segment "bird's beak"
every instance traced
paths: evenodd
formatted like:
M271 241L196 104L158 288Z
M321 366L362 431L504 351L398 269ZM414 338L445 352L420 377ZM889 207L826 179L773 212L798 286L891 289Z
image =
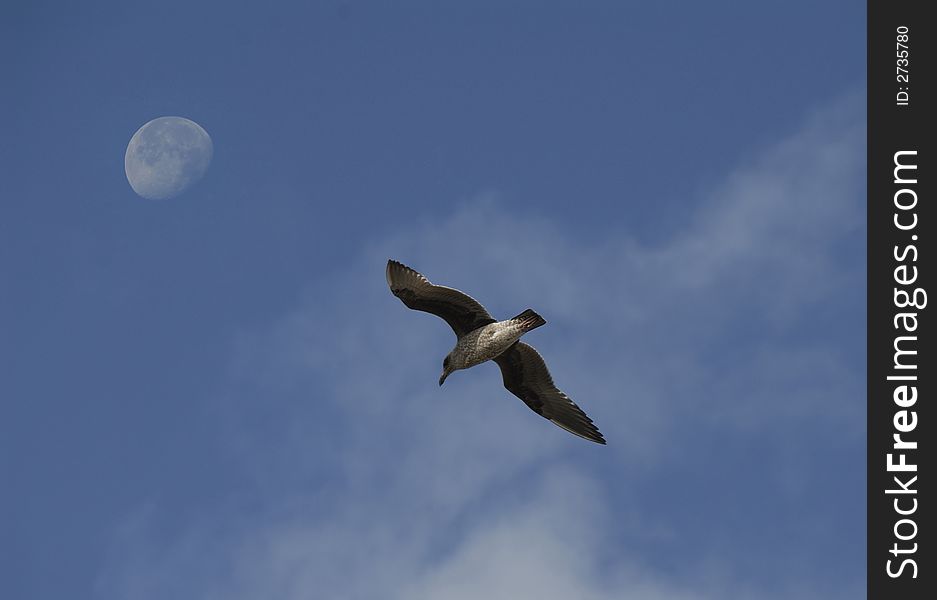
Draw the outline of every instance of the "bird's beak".
M448 371L444 371L442 375L439 380L439 386L442 386L447 377L448 377L449 373Z

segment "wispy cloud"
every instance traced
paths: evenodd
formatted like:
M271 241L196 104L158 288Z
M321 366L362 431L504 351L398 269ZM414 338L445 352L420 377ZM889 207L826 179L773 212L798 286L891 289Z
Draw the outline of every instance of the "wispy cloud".
M195 598L620 598L718 598L751 597L849 597L860 583L849 582L832 596L804 592L799 579L749 577L733 566L733 556L687 556L713 548L706 540L686 540L672 522L617 503L631 487L654 495L646 483L653 472L690 464L728 439L755 439L764 446L786 448L804 423L826 422L839 444L861 446L864 405L860 366L838 340L805 334L811 313L846 297L858 318L865 275L843 250L860 244L863 221L864 106L851 96L812 116L800 132L748 159L700 200L687 226L654 248L617 233L593 239L575 239L550 218L514 212L508 200L490 196L467 203L443 220L404 224L339 266L314 269L306 297L292 313L241 337L228 384L213 406L228 424L233 457L242 462L256 484L248 498L193 520L187 533L166 541L154 535L156 517L143 513L115 541L114 561L100 579L100 596L144 599L180 595ZM401 259L437 282L465 289L501 317L532 306L549 321L528 338L546 357L558 384L592 416L610 442L607 448L586 444L537 417L502 388L497 367L485 366L454 375L441 391L434 382L454 338L440 320L405 309L387 290L382 271L388 257ZM641 552L651 537L687 557L686 568L674 568ZM780 474L776 485L801 503L795 476ZM683 511L707 511L686 498Z

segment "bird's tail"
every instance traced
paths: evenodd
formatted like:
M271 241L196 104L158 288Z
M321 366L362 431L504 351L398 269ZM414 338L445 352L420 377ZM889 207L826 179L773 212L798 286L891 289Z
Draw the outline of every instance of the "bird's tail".
M523 332L525 333L545 324L547 322L542 317L531 309L527 309L518 315L512 318L511 321L521 326Z

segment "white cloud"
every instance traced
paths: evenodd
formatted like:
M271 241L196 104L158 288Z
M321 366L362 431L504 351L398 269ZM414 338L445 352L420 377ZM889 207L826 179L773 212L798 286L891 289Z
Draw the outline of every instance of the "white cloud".
M633 546L605 534L613 522L667 531L668 525L649 521L633 507L613 509L608 491L620 480L640 481L641 474L702 451L675 443L680 431L708 432L714 439L743 433L780 446L801 421L824 420L849 441L861 437L864 403L858 371L835 342L786 336L810 310L848 294L862 294L859 262L836 256L837 247L862 231L863 106L851 97L814 116L802 131L744 164L706 197L688 226L663 245L649 248L625 237L577 241L548 218L514 213L507 201L486 197L462 207L446 220L405 225L337 269L316 271L302 305L267 329L242 337L229 386L216 404L220 415L228 413L234 454L255 475L257 486L250 510L234 503L198 520L183 537L160 541L148 516L116 538L114 560L101 578L100 596L143 600L160 597L239 598L686 598L783 597L798 587L751 581L725 560L701 557L678 573L656 565ZM442 359L455 340L436 318L405 309L387 290L382 271L387 257L401 259L439 283L455 285L483 301L495 316L510 316L531 305L549 321L528 339L545 355L557 382L591 415L610 442L607 448L590 445L542 420L502 389L498 369L490 364L451 377L441 391L436 385Z

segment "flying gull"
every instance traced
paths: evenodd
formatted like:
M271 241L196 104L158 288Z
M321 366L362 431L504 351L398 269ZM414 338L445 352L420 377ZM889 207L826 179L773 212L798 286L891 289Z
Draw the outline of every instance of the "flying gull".
M522 335L544 324L546 320L529 308L511 319L496 321L479 302L459 290L433 284L418 272L394 260L388 260L386 277L391 290L409 308L434 314L445 320L457 335L456 346L444 360L439 385L454 371L468 368L492 359L500 366L505 388L520 399L535 412L573 434L600 444L606 443L602 435L589 417L555 385L543 359L534 348L520 341Z

